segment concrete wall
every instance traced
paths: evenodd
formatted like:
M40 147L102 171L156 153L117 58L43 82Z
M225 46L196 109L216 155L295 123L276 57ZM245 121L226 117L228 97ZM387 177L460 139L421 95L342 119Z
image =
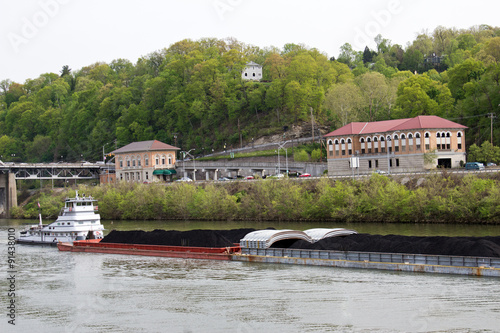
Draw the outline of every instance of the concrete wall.
M16 185L15 176L13 173L8 173L4 174L0 174L0 217L10 217L10 209L13 207L17 207L17 189Z

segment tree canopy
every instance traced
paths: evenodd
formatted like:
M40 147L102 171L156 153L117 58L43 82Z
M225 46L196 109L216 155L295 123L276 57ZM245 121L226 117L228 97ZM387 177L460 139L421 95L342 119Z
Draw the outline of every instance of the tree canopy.
M500 114L500 28L481 25L462 30L440 27L431 33L422 33L404 48L379 35L375 39L377 50L355 51L348 42L342 46L336 59L306 45L290 43L281 48L248 45L232 38L224 39L206 38L194 41L186 39L141 57L134 63L125 59L117 59L109 63L97 63L75 70L62 63L60 74L46 73L20 84L4 78L0 83L0 154L3 161L48 162L52 161L101 160L102 153L135 141L155 139L200 153L204 150L221 149L224 145L237 147L240 141L280 132L284 126L310 121L311 111L316 123L333 130L351 121L376 121L428 114L437 115L468 126L467 145L490 140L490 121L494 118L493 141L500 142L500 129L497 125ZM263 79L257 82L244 80L240 74L250 60L263 66Z

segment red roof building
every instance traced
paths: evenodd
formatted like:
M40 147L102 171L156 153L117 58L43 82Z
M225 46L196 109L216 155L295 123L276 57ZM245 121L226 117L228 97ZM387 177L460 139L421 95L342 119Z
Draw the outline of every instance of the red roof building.
M466 126L435 116L419 116L412 118L371 122L353 122L325 135L327 146L328 169L329 175L336 175L349 174L355 171L361 173L368 173L378 170L390 172L421 171L439 167L453 168L458 167L465 162L465 132Z
M157 140L152 140L148 141L134 142L111 152L115 155L115 160L116 180L120 181L124 180L134 182L144 182L167 181L172 180L172 176L177 173L175 168L176 164L176 152L179 148L166 144Z

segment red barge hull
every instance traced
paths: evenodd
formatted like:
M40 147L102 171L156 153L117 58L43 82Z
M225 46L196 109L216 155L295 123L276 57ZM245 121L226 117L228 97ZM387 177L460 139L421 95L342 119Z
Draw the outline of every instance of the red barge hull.
M72 243L58 243L57 246L60 251L118 254L152 256L178 258L202 259L219 260L231 260L231 255L240 252L241 248L238 246L219 248L192 247L174 246L151 245L139 244L108 243L81 241L76 241Z

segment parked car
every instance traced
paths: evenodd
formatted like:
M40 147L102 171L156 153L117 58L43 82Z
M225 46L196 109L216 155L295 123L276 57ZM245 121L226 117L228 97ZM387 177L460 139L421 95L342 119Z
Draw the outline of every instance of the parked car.
M193 180L187 177L182 177L182 178L175 180L178 182L189 182L193 181Z
M254 179L254 176L247 176L243 179L249 180Z
M475 162L467 162L465 165L465 169L468 170L484 170L485 168L483 163Z
M221 177L217 180L220 181L228 181L232 179L225 177Z
M304 174L300 174L299 177L311 177L311 174L307 173L302 173Z
M387 172L379 169L378 169L374 171L376 172L374 173L381 174L387 174Z
M498 165L496 163L490 162L488 164L487 162L487 167L495 167Z

